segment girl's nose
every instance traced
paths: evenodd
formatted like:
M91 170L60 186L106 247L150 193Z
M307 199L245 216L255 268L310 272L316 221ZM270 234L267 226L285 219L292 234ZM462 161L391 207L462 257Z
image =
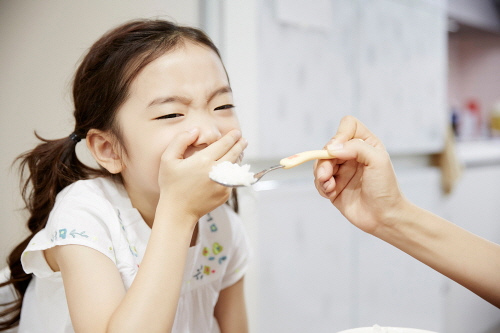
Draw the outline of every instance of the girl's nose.
M201 131L198 138L193 145L193 146L201 148L208 146L213 143L220 139L222 136L221 132L215 120L209 117L205 117L203 120L198 122L196 126Z

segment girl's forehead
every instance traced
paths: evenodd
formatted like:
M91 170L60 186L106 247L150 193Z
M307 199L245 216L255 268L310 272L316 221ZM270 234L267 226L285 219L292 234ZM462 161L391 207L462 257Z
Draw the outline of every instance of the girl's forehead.
M214 66L223 68L222 61L214 51L208 47L190 42L182 42L173 49L168 51L161 55L146 66L145 67L142 72L151 72L155 73L159 70L177 70L181 68L189 69L193 66Z
M184 42L174 49L163 54L144 67L138 74L131 84L131 93L137 93L149 95L157 89L165 90L166 89L182 90L183 86L190 87L203 85L212 86L228 85L228 79L224 67L220 58L213 50L208 47L190 42Z

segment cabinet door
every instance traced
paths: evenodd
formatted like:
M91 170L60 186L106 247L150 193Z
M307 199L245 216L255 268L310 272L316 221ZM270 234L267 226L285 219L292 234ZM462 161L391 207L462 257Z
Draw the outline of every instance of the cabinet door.
M302 182L292 181L280 182L279 186L271 191L257 191L257 217L251 224L258 224L257 243L255 250L255 259L259 275L257 304L258 332L284 332L297 333L301 332L330 333L353 327L352 319L355 302L353 289L357 280L352 260L354 250L351 237L354 227L348 223L329 201L318 195L309 179Z
M323 27L302 25L300 21L296 23L282 20L288 13L280 15L272 1L261 1L261 14L259 28L259 83L258 88L259 106L256 114L258 121L259 156L267 158L276 158L289 155L299 151L320 149L335 132L341 118L345 115L355 113L357 97L357 55L358 50L357 31L357 1L347 0L334 0L332 6L314 8L319 11L323 9L329 11L330 24L322 23Z
M378 135L382 138L391 152L402 153L431 153L441 150L446 127L446 10L442 0L410 0L406 1L384 0L330 0L327 6L312 6L315 11L323 10L321 24L307 24L307 20L293 19L294 15L290 8L300 9L305 1L289 2L288 7L280 6L280 1L253 0L253 10L242 13L233 5L227 14L226 38L223 49L227 50L226 61L237 101L243 101L238 107L243 130L250 142L247 157L276 159L301 151L321 148L335 132L342 116L351 114L359 117ZM252 34L233 33L241 30L244 24ZM280 8L287 8L286 13L280 13ZM248 19L248 15L254 15L254 19Z
M421 0L403 1L381 0L359 0L359 51L358 55L359 73L359 96L356 115L373 131L381 138L391 153L430 153L440 151L443 144L446 127L447 114L446 93L447 39L445 7L438 1L425 1Z

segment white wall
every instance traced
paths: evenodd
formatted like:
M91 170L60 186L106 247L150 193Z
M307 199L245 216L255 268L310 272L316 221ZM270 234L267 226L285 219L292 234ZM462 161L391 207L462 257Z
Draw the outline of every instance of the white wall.
M35 130L45 138L54 139L69 135L73 131L71 89L71 80L78 63L86 49L107 30L127 20L144 17L148 18L159 16L184 24L199 26L198 0L189 0L101 1L97 0L75 1L58 0L32 1L2 0L0 4L0 71L0 209L2 216L0 227L0 267L6 266L3 260L7 254L26 234L24 214L19 210L23 205L20 199L17 172L9 168L16 157L23 152L34 147L36 141L33 134ZM85 146L79 143L80 149Z

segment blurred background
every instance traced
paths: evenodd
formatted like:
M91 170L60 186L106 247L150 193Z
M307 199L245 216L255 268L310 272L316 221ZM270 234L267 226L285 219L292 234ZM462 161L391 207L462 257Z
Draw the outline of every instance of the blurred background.
M32 1L0 0L0 212L0 257L4 259L11 249L27 235L16 167L11 167L14 158L35 145L34 131L47 138L61 138L73 131L71 91L72 76L86 49L107 30L127 20L140 17L159 17L205 29L221 50L235 94L235 101L245 137L250 141L245 158L255 172L299 151L321 149L334 133L343 115L356 115L383 140L391 154L402 189L410 200L489 240L500 243L500 27L498 0L275 0L142 0L76 1L56 0ZM332 332L355 327L377 325L421 328L438 332L500 332L500 311L467 290L405 254L351 226L328 201L319 196L313 187L311 162L294 169L276 171L254 187L240 191L241 213L254 248L253 263L246 279L251 332ZM92 163L84 144L77 145L82 159Z

